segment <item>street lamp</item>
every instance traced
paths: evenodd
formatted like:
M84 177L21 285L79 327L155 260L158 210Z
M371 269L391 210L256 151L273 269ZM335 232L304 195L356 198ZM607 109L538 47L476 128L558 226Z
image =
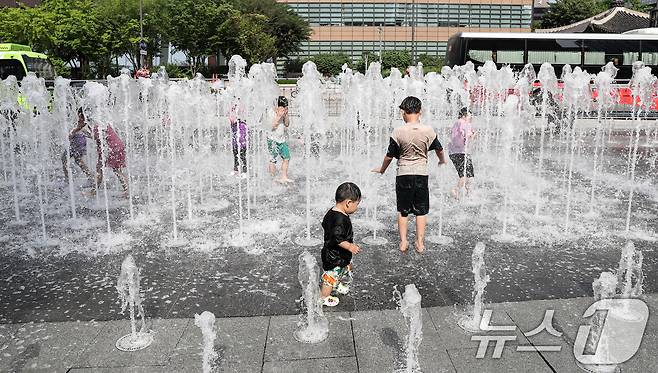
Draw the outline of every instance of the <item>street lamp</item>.
M379 40L379 59L380 65L382 62L382 49L383 37L382 39L383 32L383 28L381 24L378 26Z
M144 66L144 57L146 50L146 45L144 41L143 30L143 0L140 0L139 6L140 18L140 60L139 58L140 64L140 68Z

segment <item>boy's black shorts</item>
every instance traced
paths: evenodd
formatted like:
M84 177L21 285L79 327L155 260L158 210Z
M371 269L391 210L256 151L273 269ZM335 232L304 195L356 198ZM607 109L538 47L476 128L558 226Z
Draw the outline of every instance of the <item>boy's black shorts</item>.
M468 178L474 177L474 171L472 161L470 155L460 154L450 154L449 157L455 167L460 178L464 176L464 172Z
M428 179L428 175L404 175L396 177L396 189L397 211L404 217L413 214L417 216L422 216L428 214L429 210L429 200Z

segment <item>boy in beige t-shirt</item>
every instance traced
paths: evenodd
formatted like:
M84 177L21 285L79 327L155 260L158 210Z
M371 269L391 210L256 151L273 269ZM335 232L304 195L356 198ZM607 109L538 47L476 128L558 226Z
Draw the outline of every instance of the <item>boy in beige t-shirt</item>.
M394 158L398 159L397 165L396 190L396 195L398 215L397 219L400 237L400 249L403 253L408 250L407 231L408 215L413 213L416 217L416 250L421 254L424 250L424 239L426 223L426 216L429 211L428 173L427 168L428 152L434 149L439 159L439 165L446 164L443 149L433 128L420 123L421 109L422 103L417 97L409 96L402 101L400 108L405 125L395 129L391 135L388 150L381 167L373 170L373 172L384 173Z

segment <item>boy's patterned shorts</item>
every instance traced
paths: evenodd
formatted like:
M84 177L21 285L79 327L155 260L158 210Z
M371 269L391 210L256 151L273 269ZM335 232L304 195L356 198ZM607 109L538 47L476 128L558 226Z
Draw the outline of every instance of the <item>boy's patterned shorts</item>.
M321 281L323 285L332 286L333 289L340 283L345 285L349 285L352 281L352 262L345 267L336 267L328 271L324 271L321 277Z

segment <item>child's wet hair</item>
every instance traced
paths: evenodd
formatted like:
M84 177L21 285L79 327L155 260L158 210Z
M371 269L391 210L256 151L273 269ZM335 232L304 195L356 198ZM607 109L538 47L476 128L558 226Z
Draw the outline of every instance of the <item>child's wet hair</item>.
M351 182L345 182L338 186L335 196L335 201L338 203L342 202L346 200L359 201L361 198L361 192L358 186Z
M407 96L402 102L399 107L401 109L407 114L415 114L420 113L422 105L421 100L416 97L412 96Z
M470 113L467 107L463 107L462 109L461 107L459 114L459 118L460 118L466 117Z
M277 102L277 106L282 107L288 107L288 100L287 98L283 96L279 96Z

